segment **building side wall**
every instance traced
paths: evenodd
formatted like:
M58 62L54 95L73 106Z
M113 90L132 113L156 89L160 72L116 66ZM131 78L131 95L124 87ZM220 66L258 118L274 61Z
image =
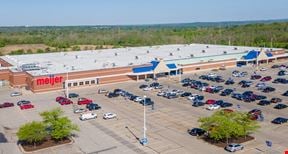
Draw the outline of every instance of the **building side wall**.
M10 73L9 78L9 82L11 87L26 86L27 86L26 80L27 78L27 74L24 72L12 72L14 73Z
M276 50L272 52L271 51L272 55L278 55L285 54L285 50Z
M106 84L111 83L122 82L132 80L132 78L130 78L130 77L126 75L121 75L123 76L116 76L112 77L100 78L99 80L99 84Z
M93 77L98 78L98 84L104 84L117 82L121 82L131 80L131 78L126 75L121 75L120 74L124 74L129 73L132 71L132 67L126 67L122 68L118 68L106 69L90 71L73 72L68 74L68 80L72 82L72 86L69 88L72 88L90 86L91 84L86 85L86 84L81 85L73 86L73 80L89 78ZM29 89L34 92L43 92L47 91L60 90L64 88L64 83L66 79L67 81L67 74L65 73L63 74L55 74L54 77L62 77L62 82L60 83L56 83L53 85L49 84L45 84L37 85L37 79L46 78L50 76L43 76L33 77L31 76L27 78L27 81ZM104 76L109 76L114 75L116 76L110 77L106 77ZM118 77L117 74L119 74L119 75Z
M9 81L10 72L7 68L7 70L1 70L0 73L0 80L4 80Z

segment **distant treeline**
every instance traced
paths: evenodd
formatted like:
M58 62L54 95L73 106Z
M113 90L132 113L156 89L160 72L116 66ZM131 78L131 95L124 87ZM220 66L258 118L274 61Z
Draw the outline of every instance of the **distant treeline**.
M85 26L63 27L0 27L0 47L12 44L43 44L60 49L70 48L75 45L111 45L115 47L134 46L145 46L169 44L175 44L184 43L182 44L193 43L218 44L229 45L252 46L285 48L288 49L288 22L284 22L280 23L258 24L223 26L211 26L203 27L191 26L192 27L186 26L181 27L180 25L174 26L101 26Z

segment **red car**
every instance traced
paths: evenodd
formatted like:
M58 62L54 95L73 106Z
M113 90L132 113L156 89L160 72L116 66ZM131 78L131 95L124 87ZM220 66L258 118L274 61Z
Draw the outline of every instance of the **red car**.
M1 104L0 103L0 108L13 107L14 105L14 104L9 102L5 102Z
M264 77L259 81L263 82L272 80L271 76L267 76L265 77Z
M64 98L62 99L61 99L58 103L62 105L66 105L73 104L73 103L70 99Z
M214 100L208 99L210 100L205 101L207 102L205 103L210 105L211 104L215 104L217 102Z
M78 101L78 105L86 105L92 103L92 100L85 98L79 98Z
M23 110L27 109L34 108L34 105L30 104L22 104L24 105L20 105L20 109Z
M61 100L65 99L65 97L59 96L60 97L56 97L56 102L60 102Z

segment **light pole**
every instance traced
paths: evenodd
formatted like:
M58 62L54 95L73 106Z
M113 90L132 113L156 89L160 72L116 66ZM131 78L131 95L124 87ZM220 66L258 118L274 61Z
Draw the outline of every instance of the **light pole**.
M146 145L148 142L146 135L146 97L144 94L143 98L144 100L143 104L144 108L144 114L143 112L144 116L144 120L142 121L144 121L143 132L143 137L140 141L140 142L142 145Z
M68 87L68 71L66 71L66 79L65 83L66 93L66 98L70 97L69 96Z

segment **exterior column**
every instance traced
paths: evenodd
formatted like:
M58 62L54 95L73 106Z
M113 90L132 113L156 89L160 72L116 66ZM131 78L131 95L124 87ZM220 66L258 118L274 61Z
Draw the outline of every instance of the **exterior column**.
M144 79L147 79L147 74L145 74L144 77Z
M139 78L138 74L137 76L136 74L136 82L138 82Z

